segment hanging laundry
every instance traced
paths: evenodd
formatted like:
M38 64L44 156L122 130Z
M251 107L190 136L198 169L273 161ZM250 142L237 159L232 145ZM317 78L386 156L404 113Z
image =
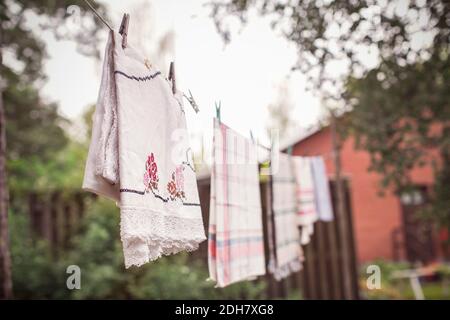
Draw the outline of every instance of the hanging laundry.
M208 247L208 260L210 279L216 281L218 287L223 287L235 282L252 279L256 276L265 274L265 265L263 235L262 216L257 155L254 144L215 119L214 124L213 158L211 178L211 190Z
M106 48L101 85L93 121L93 132L85 172L83 188L92 192L114 199L120 208L120 230L126 268L134 265L139 266L162 256L179 252L196 250L205 237L192 156L186 137L186 124L181 98L173 95L169 84L159 71L145 63L146 59L129 45L123 50L120 35L111 32Z
M312 170L314 183L314 192L317 211L319 220L324 221L333 221L333 212L330 191L328 178L326 173L326 169L323 157L317 156L315 157L311 157Z
M300 243L299 230L297 224L297 219L296 182L294 172L292 157L284 153L278 153L278 168L274 168L272 176L272 204L273 210L268 210L268 227L272 229L268 234L273 234L275 241L272 251L269 245L269 253L270 259L269 266L269 270L274 276L278 281L288 276L292 273L298 271L302 268L303 252ZM277 163L273 160L272 163Z
M318 218L314 192L314 181L312 173L312 167L310 158L306 157L293 157L294 169L297 188L297 205L298 203L297 222L300 227L301 225L301 244L309 244L310 238L314 231L314 224Z

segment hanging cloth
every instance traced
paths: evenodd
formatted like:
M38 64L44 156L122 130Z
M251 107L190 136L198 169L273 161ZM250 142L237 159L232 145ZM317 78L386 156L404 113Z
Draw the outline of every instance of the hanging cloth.
M208 246L208 262L210 279L216 281L218 287L224 287L232 283L244 280L249 280L265 273L265 266L261 204L257 155L255 145L216 119L214 119L213 159L211 177L211 189Z
M83 184L84 189L114 199L120 208L120 231L126 267L134 265L139 266L162 256L196 249L205 238L195 174L191 153L187 139L185 115L180 97L172 94L170 86L158 70L145 64L146 59L129 44L124 50L121 45L121 36L111 31L106 49L100 90L93 121L93 130Z
M293 159L297 194L297 222L300 227L301 225L301 244L309 244L310 238L314 231L314 224L318 218L314 192L314 181L312 171L311 159L308 157L299 157L298 156L291 158Z
M278 163L278 166L273 168L272 175L272 209L273 217L268 216L268 221L270 222L272 217L273 224L268 222L268 226L272 228L272 232L268 232L274 234L275 242L274 249L276 253L268 252L271 259L269 263L269 270L278 281L288 276L292 273L298 271L302 268L303 252L300 243L299 230L297 224L297 213L296 188L297 186L295 178L292 157L284 153L277 153L278 161L272 161L272 164Z
M326 169L323 157L319 156L311 157L312 173L313 173L315 201L319 220L327 222L333 220L333 212L330 191L328 178L326 173Z

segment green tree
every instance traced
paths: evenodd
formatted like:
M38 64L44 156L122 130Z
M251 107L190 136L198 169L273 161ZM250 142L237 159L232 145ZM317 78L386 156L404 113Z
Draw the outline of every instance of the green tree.
M435 166L435 181L429 211L436 222L450 228L449 182L450 178L450 150L449 146L450 118L450 67L449 63L450 41L450 2L441 0L382 1L374 0L350 1L305 1L232 0L211 2L211 11L218 30L228 42L231 36L228 26L232 25L230 20L237 17L245 25L251 13L256 12L270 20L274 28L298 47L298 60L292 69L302 71L310 78L310 82L326 101L332 100L342 102L345 110L351 111L351 115L347 117L350 131L344 132L354 134L357 138L358 146L367 150L371 155L371 169L382 173L382 187L393 187L394 192L399 192L411 186L410 169L427 164ZM338 74L329 71L336 62L345 70ZM431 158L429 150L434 150L437 154Z
M14 286L14 297L20 299L54 299L69 298L69 292L66 288L65 279L67 275L65 271L66 265L58 261L55 261L48 243L44 240L35 238L31 233L29 218L26 214L16 212L10 215L11 244L12 266L12 275Z
M201 299L226 298L230 299L247 298L251 299L264 298L265 283L261 282L242 282L223 289L214 288L214 283L207 281L208 273L204 261L193 258L186 254L180 254L161 258L138 268L134 267L128 269L124 269L122 247L119 232L119 210L113 201L103 199L99 199L88 204L86 216L79 234L73 240L71 246L67 253L48 273L47 279L51 280L50 275L53 275L60 265L78 265L82 271L82 277L81 290L74 290L69 297L77 299ZM59 277L54 277L55 297L61 296L60 289L56 288L60 283ZM35 281L39 281L33 276L41 272L37 270L29 277ZM20 292L29 292L27 283ZM41 269L50 268L43 265ZM33 255L32 259L39 259ZM38 290L35 294L39 294Z
M98 54L96 43L101 29L100 22L87 12L87 5L81 1L78 6L73 6L73 1L47 1L1 0L0 5L0 81L1 85L0 94L0 250L2 295L7 298L12 298L11 265L9 249L8 214L8 187L6 173L6 167L11 168L11 174L30 179L28 183L32 184L37 173L30 173L23 161L29 160L30 165L36 161L44 161L56 151L66 144L67 140L60 126L62 119L58 114L55 105L43 103L38 94L39 86L45 79L43 72L43 61L46 56L45 45L38 35L37 25L52 30L58 38L75 39L81 52L88 54ZM71 12L76 14L77 25L67 22ZM104 7L98 7L99 12L105 13ZM5 60L5 53L9 55ZM8 153L6 146L8 140Z

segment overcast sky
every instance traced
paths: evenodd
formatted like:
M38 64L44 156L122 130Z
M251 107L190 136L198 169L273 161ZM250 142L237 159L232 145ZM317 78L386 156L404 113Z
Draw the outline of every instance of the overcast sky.
M112 0L97 0L107 6L111 25L117 27L124 12L130 13L129 42L135 47L149 54L148 59L152 62L151 49L157 46L161 36L171 30L174 34L173 45L167 60L163 65L155 64L163 73L167 73L170 59L175 61L178 88L186 93L191 90L200 108L201 112L196 115L189 106L186 107L189 132L198 140L201 135L206 146L210 145L212 130L212 118L215 114L214 101L221 101L222 109L222 121L247 137L251 129L256 138L267 144L266 129L268 121L268 105L277 101L280 86L287 81L293 106L293 117L298 127L291 135L296 136L301 134L302 128L307 128L315 124L325 114L318 98L305 89L305 76L298 72L289 71L296 61L296 47L271 29L268 20L258 17L252 17L240 33L233 33L231 43L225 46L216 30L205 4L209 0L130 0L126 1ZM91 57L84 56L77 52L75 43L68 41L57 41L50 32L40 32L46 44L49 56L45 64L45 71L48 76L48 80L43 89L44 96L49 100L59 102L61 113L75 121L89 105L95 103L101 75L101 62ZM378 62L376 52L368 48L361 48L359 52L366 67L373 68ZM418 47L431 45L433 37L429 34L415 33L411 40ZM332 76L339 78L344 61L337 61L330 70ZM396 10L400 16L406 15L407 1L398 0ZM98 45L103 54L108 30L106 25L103 31L104 39ZM427 23L426 15L413 18L419 26Z
M284 81L288 81L294 105L294 115L299 126L306 127L316 122L320 113L319 102L311 93L305 91L305 78L297 72L290 75L290 67L294 64L296 57L295 48L272 30L266 20L255 17L240 33L234 34L231 43L225 47L215 28L212 19L208 17L208 10L202 5L207 1L189 0L151 1L151 22L138 25L131 14L129 33L129 40L135 47L152 45L163 33L171 29L175 33L173 54L176 65L178 87L184 91L191 90L200 108L200 113L196 114L191 110L187 113L189 130L195 135L205 134L207 138L212 130L212 118L215 113L214 102L220 100L222 105L222 121L248 137L250 129L258 139L264 139L267 122L267 106L277 98L278 88ZM44 94L48 99L59 102L62 114L75 120L87 106L95 102L99 86L101 64L91 57L87 57L77 53L74 43L67 41L56 41L50 34L46 34L45 38L50 56L45 65L48 81L44 88ZM112 26L118 26L123 13L136 11L146 0L122 1L101 1L108 6ZM144 39L149 43L134 43L133 30L141 35L144 27L153 29L148 32L156 39ZM159 66L162 72L167 72L168 65ZM103 52L105 40L99 46ZM108 30L105 26L105 37Z

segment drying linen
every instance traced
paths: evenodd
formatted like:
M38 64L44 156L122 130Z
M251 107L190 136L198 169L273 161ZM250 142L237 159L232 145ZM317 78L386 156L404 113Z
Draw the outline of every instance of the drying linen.
M311 160L307 157L293 157L294 169L297 188L296 187L297 195L298 210L297 215L297 223L302 227L301 232L301 243L306 244L310 242L310 237L313 233L314 229L314 223L318 219L314 193L314 182L312 172Z
M210 211L208 246L208 260L210 279L216 281L218 287L223 287L238 281L251 279L265 273L265 266L261 204L257 155L255 146L246 139L215 119L214 124L213 158L211 178L211 188Z
M273 223L269 224L273 229L275 240L275 254L270 253L271 259L269 263L269 271L274 274L274 277L279 280L288 276L292 273L300 270L302 266L303 256L303 252L300 243L299 230L297 226L297 212L296 189L296 183L291 156L284 153L278 153L279 161L272 161L272 164L279 163L278 168L273 168L272 175L273 217Z
M195 250L205 237L192 157L187 140L185 116L181 100L172 94L169 82L153 67L146 66L144 57L128 44L124 50L121 45L121 36L111 32L107 45L100 91L94 117L92 138L86 166L83 188L114 199L120 207L121 226L121 236L126 268L134 265L139 266L162 256L179 252Z
M318 157L311 157L311 161L313 177L314 182L315 198L316 206L318 214L318 218L322 221L333 221L333 212L331 200L329 184L324 161L322 157L316 156Z

